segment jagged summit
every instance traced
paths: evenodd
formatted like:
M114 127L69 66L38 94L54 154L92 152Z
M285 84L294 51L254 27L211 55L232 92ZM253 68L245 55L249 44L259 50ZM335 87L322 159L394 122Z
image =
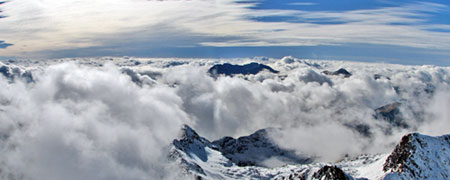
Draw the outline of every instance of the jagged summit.
M286 150L281 148L277 145L272 142L268 135L269 131L273 131L276 129L261 129L250 135L241 137L235 139L231 137L225 137L221 139L211 142L223 153L223 155L232 161L239 166L265 166L264 161L272 158L279 161L290 164L301 164L310 163L312 160L308 158L302 157L297 156L293 151Z
M181 134L179 139L173 141L173 143L177 149L184 151L191 155L195 155L199 157L204 157L204 155L198 151L191 151L208 148L218 152L235 164L239 166L266 166L265 161L271 159L287 164L303 164L312 162L311 158L299 157L292 151L286 150L279 147L275 144L272 141L268 136L268 131L271 131L275 129L261 129L248 136L243 136L236 139L228 136L212 142L198 135L192 128L185 124L181 130Z
M387 159L383 167L383 170L388 173L386 177L390 178L407 179L450 179L450 135L435 137L428 136L417 133L413 133L404 136Z
M205 170L198 164L207 163L210 161L211 152L213 152L211 144L208 140L204 138L199 136L192 128L187 125L183 125L178 139L173 140L173 144L174 148L170 154L171 159L180 159L181 165L185 170L188 173L194 174L195 176L200 177L200 175L206 175ZM224 158L224 163L232 164L231 162L227 162Z
M312 179L315 180L351 180L354 179L346 174L346 173L336 166L330 166L326 165L314 173Z
M174 152L181 161L182 166L191 174L200 179L302 179L306 180L315 179L334 179L338 180L357 179L393 180L402 179L445 180L450 178L450 135L435 137L414 133L404 136L391 154L379 155L363 155L357 158L329 164L315 163L306 158L297 157L293 154L280 148L271 142L267 133L275 129L261 129L250 135L237 138L225 137L212 142L202 137L186 124L182 129L179 139L173 140ZM300 160L291 165L267 168L263 162L274 157L281 157Z
M211 149L212 145L210 141L198 135L191 127L187 125L183 125L181 132L178 139L173 140L173 143L176 148L181 150L185 152L189 155L193 154L192 153L198 157L204 157L205 155L200 153L203 153L199 151L196 150L201 150L207 147Z
M200 137L189 125L185 124L184 124L181 130L181 134L182 135L178 136L185 140L196 139L200 139Z

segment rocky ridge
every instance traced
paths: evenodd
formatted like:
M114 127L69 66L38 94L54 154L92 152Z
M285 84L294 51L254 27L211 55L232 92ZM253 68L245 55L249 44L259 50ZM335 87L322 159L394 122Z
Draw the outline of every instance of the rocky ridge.
M314 162L310 159L296 156L290 152L279 147L270 141L266 133L272 129L265 129L257 131L251 135L238 138L226 137L212 142L202 137L186 124L183 129L179 139L174 140L171 157L179 161L189 175L201 179L298 179L302 180L317 179L325 180L332 179L336 180L367 179L392 180L399 179L448 179L450 175L450 135L435 137L414 133L405 135L400 142L390 154L372 155L364 155L353 159L332 163L322 163ZM283 157L298 158L299 162L291 162L279 167L265 167L263 161L274 157Z

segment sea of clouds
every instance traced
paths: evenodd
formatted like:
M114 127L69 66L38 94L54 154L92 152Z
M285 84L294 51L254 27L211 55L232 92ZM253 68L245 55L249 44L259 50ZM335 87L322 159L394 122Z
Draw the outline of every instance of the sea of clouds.
M183 124L188 124L204 137L213 140L226 136L236 137L250 134L261 128L275 127L279 130L271 134L271 138L282 147L294 150L300 155L316 157L316 161L337 161L347 155L352 157L363 153L388 153L404 134L415 131L431 135L439 135L450 133L450 68L435 66L410 66L374 63L304 60L287 57L280 59L259 58L253 59L164 59L112 58L99 58L4 62L0 63L0 165L0 179L34 179L38 180L81 179L169 179L176 178L179 170L178 165L168 160L171 141L177 137ZM233 77L211 77L207 72L212 65L225 62L240 64L254 61L268 65L281 73L262 72L255 75L237 75ZM394 102L402 103L399 107L403 121L407 126L396 126L385 120L374 118L375 109ZM324 70L334 71L343 67L353 74L349 78L322 74ZM363 133L354 127L363 127L367 130ZM380 78L373 78L376 73Z

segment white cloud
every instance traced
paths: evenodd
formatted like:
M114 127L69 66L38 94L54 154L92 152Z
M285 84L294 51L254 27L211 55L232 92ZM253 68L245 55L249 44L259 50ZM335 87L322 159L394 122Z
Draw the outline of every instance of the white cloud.
M0 113L3 137L0 143L3 153L1 160L2 180L10 174L15 176L36 179L134 179L171 178L170 173L177 177L176 168L171 168L167 158L169 152L166 148L176 136L183 123L189 123L187 116L181 109L181 99L174 94L174 90L167 87L153 88L140 88L133 83L128 76L120 73L117 68L109 65L99 69L95 68L83 67L72 63L49 67L37 76L37 82L26 86L21 83L9 84L2 79L3 86L0 95L3 101Z
M429 106L425 109L428 114L427 120L431 122L424 125L419 128L420 131L428 134L438 136L449 132L448 127L450 127L450 114L448 109L450 101L450 94L448 90L448 85L443 85L437 89L437 92Z
M212 140L225 136L247 135L261 128L274 127L282 129L272 136L275 142L300 154L315 156L320 160L335 161L347 154L352 156L364 153L377 153L389 151L402 135L408 132L417 131L424 133L448 133L448 115L447 111L450 77L448 67L426 66L407 66L395 65L290 59L261 61L280 71L280 75L266 72L244 77L221 77L214 79L207 74L208 67L220 60L182 59L138 59L142 64L135 65L135 58L99 58L59 64L59 60L38 62L28 61L23 64L33 70L34 83L26 83L18 80L11 82L0 75L0 137L0 144L3 154L0 159L0 175L4 180L8 175L42 179L138 179L147 178L170 179L176 170L166 159L168 147L184 123L190 124L200 134ZM409 128L398 128L383 120L376 120L373 116L375 108L398 101L402 104L400 109ZM137 86L128 74L122 73L121 69L132 69L139 74L138 78L152 78L151 85ZM348 78L324 75L320 71L327 70L334 71L340 68L345 68L354 75ZM368 129L369 135L358 132L354 127L359 125ZM224 60L224 62L245 63L251 59ZM391 78L373 79L375 73ZM177 66L166 66L176 62L185 62ZM110 63L120 64L126 67L118 67ZM82 66L76 63L92 64Z
M228 135L240 136L248 134L258 129L268 127L276 127L287 129L274 139L283 146L295 149L300 153L313 154L328 160L336 160L345 154L354 155L364 152L376 153L390 151L393 144L403 135L408 132L420 130L421 125L427 124L432 127L436 125L427 119L424 110L430 103L434 103L432 89L449 83L448 68L423 66L400 66L380 64L372 64L340 62L309 62L309 64L319 64L322 68L316 69L300 61L294 61L286 64L282 61L277 61L272 66L288 77L281 79L275 75L262 73L257 75L250 75L246 79L223 77L215 81L206 75L206 69L196 72L188 66L174 68L165 73L164 81L177 84L178 94L183 99L185 111L196 121L195 129L209 138L214 139ZM374 120L374 109L394 102L402 102L401 111L409 128L405 129L398 128L383 120ZM353 77L345 78L336 76L324 77L319 71L326 70L336 70L343 67L353 73ZM358 125L368 127L372 137L369 138L349 127ZM391 78L374 80L374 74L381 74ZM322 83L328 78L333 83ZM316 71L315 76L309 75L311 71ZM439 133L449 133L444 130Z

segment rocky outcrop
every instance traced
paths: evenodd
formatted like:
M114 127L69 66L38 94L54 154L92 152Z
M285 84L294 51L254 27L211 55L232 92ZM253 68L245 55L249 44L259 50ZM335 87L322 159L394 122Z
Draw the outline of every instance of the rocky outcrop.
M450 135L446 135L438 137L434 137L423 135L417 133L413 133L404 136L399 143L388 157L384 163L383 170L388 173L384 179L450 179Z
M401 104L402 103L396 102L383 106L376 109L375 110L374 118L384 120L388 122L394 126L394 127L407 128L409 127L407 123L404 120L401 113L399 108Z
M212 148L211 142L208 140L200 136L191 128L187 125L184 125L181 132L182 132L179 139L177 139L173 140L173 145L178 149L184 152L186 152L190 156L194 155L200 158L201 160L206 161L207 159L207 155L205 151L205 148Z
M266 166L262 163L267 159L274 158L288 164L303 164L308 163L312 161L311 159L297 156L293 151L289 151L281 148L277 145L273 143L271 139L268 136L268 132L275 129L261 129L250 135L241 137L235 139L231 137L225 137L221 139L214 141L213 145L217 147L219 151L221 151L223 155L239 166Z
M341 169L336 166L330 166L326 165L314 173L312 177L313 180L349 180L353 179L345 173Z
M265 166L264 161L274 157L279 161L284 162L287 164L301 164L310 163L312 160L308 158L299 157L294 152L283 149L278 146L269 139L268 134L269 129L261 129L250 135L241 137L235 139L231 137L225 137L212 142L198 135L193 129L186 125L184 125L180 138L173 141L173 145L179 150L185 153L189 156L195 156L205 162L208 160L207 154L205 150L207 148L218 152L235 164L239 166Z
M170 158L174 160L180 160L180 164L185 170L189 174L191 173L205 175L204 170L196 162L190 161L182 157L187 155L190 159L197 158L204 162L208 161L208 156L205 148L211 148L211 144L208 140L204 138L199 136L193 129L186 125L184 125L182 129L178 139L173 140L173 145L175 149L170 153Z
M239 138L225 137L219 140L211 142L198 134L188 126L184 126L178 139L173 141L173 150L171 157L177 160L191 177L207 179L301 179L334 180L371 179L394 180L407 179L432 180L445 180L450 178L450 135L435 137L423 135L416 133L405 135L390 155L367 155L353 159L345 160L325 166L321 163L315 163L306 158L302 158L273 144L268 136L273 129L262 129L248 136L244 136ZM279 166L271 168L264 167L264 161L273 157L299 160L293 165Z

